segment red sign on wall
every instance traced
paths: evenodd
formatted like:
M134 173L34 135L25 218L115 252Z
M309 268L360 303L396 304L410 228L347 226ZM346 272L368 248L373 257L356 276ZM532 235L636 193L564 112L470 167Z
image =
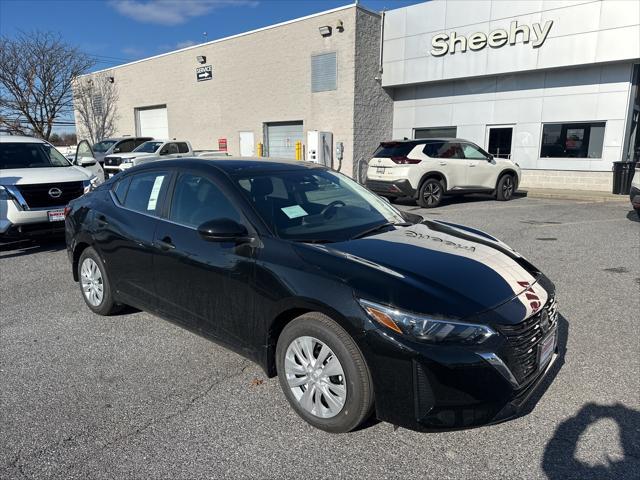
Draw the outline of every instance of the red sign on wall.
M219 138L218 141L218 149L221 151L227 151L227 139L225 138Z

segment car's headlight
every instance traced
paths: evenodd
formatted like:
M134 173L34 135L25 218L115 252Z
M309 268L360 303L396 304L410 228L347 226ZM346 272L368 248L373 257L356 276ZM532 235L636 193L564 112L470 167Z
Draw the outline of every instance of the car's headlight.
M402 311L366 300L358 299L359 303L368 315L379 324L395 332L411 336L419 340L437 344L446 343L469 344L480 344L497 333L488 326L461 322L444 318L436 318Z
M84 193L87 193L91 191L97 187L98 178L95 175L88 180L84 180L83 183Z
M133 163L133 160L137 157L129 157L131 158L127 158L123 159L122 163Z

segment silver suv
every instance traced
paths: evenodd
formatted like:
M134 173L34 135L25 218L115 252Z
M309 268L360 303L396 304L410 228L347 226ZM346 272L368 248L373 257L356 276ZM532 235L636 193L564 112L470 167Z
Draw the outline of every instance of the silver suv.
M0 239L30 235L50 233L64 229L64 208L69 201L86 193L103 180L103 175L97 175L89 169L100 168L95 158L78 152L73 164L68 160L48 142L35 138L20 136L0 136Z
M109 155L121 153L127 153L131 152L136 148L147 141L154 139L151 137L119 137L117 138L110 138L104 139L94 144L92 148L96 159L102 165L104 165L104 158Z

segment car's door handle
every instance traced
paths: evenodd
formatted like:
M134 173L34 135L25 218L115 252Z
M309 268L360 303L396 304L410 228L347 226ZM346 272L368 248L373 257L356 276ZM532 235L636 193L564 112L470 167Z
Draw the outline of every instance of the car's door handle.
M96 223L99 225L97 226L103 227L107 225L108 225L109 222L107 221L105 216L103 215L99 215L97 218Z
M476 167L476 164L475 163L471 163L470 162L469 167Z
M163 239L155 241L155 246L162 250L171 250L176 248L174 244L172 242L170 237L164 237Z
M444 161L440 161L439 164L442 165L447 165L448 162Z

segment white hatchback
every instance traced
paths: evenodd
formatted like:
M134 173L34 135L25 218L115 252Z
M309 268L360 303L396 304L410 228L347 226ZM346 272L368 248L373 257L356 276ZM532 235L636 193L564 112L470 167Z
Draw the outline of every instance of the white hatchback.
M498 200L510 200L518 186L522 172L518 165L509 159L494 157L470 141L459 139L443 138L382 142L368 165L366 184L369 189L388 198L406 197L415 198L421 207L430 208L438 206L444 195L472 193L489 193L495 195Z

